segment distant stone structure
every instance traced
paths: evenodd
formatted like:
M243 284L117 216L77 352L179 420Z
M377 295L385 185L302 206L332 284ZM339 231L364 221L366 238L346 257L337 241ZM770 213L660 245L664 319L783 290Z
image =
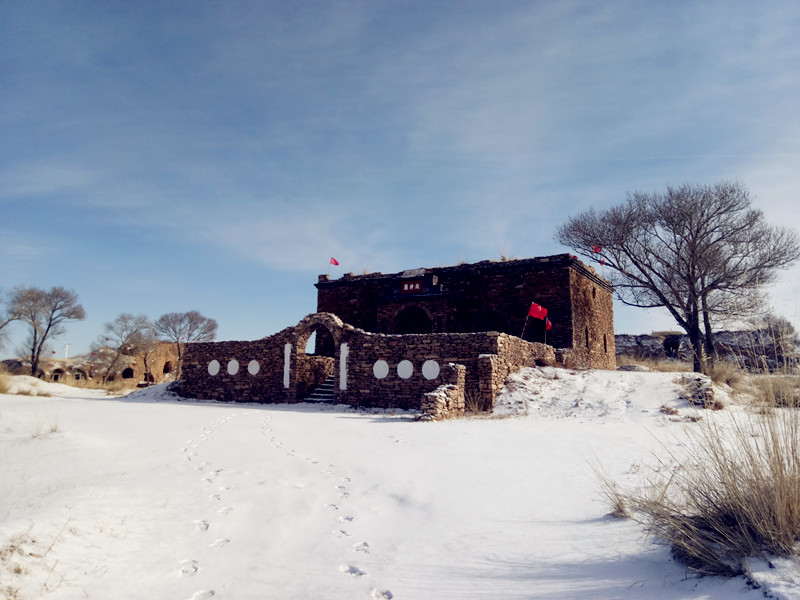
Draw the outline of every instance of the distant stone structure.
M175 380L177 361L177 352L173 343L161 342L145 356L141 353L122 354L108 377L108 381L123 379L131 379L143 383L161 383ZM63 383L103 377L104 369L98 366L91 355L79 355L73 358L45 358L40 361L37 377L44 380ZM31 363L27 361L14 359L3 361L4 369L13 374L30 375Z
M189 397L241 402L299 402L316 393L319 399L358 406L422 410L428 418L437 419L464 413L465 404L490 411L508 375L522 367L538 364L561 364L568 367L615 368L612 286L575 257L566 254L539 258L411 270L395 274L346 275L336 281L323 274L318 279L318 312L304 318L299 324L260 340L186 344L179 394ZM546 331L544 319L526 318L532 301L547 308L552 330ZM313 333L316 342L308 344Z

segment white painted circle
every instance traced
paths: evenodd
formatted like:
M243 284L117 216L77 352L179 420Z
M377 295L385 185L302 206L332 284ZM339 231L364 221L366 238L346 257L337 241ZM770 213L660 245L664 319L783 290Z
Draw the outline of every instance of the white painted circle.
M436 379L439 375L440 371L440 367L437 361L431 360L427 360L423 363L422 370L423 376L428 380Z
M373 372L374 376L378 379L382 379L388 376L389 371L389 367L388 363L384 360L379 360L374 363L373 368Z
M403 379L407 379L410 378L413 372L413 364L408 360L403 360L398 364L397 369L398 376Z
M212 360L208 365L208 372L211 376L215 376L219 373L220 369L220 365L219 361L215 360Z
M237 360L233 359L228 362L227 369L228 374L233 375L234 375L238 372L239 368L239 364Z
M260 366L257 360L251 360L248 365L248 372L252 375L256 375L260 370Z

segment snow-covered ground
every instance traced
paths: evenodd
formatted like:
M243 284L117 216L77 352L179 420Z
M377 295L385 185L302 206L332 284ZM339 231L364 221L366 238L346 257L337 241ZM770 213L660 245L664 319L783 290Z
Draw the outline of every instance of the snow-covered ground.
M0 395L0 599L280 599L617 599L762 599L767 588L774 598L800 598L800 579L796 563L781 560L775 570L755 568L763 587L755 591L743 579L697 578L671 559L668 549L648 539L634 522L609 517L590 465L596 461L621 485L636 485L642 466L668 451L679 453L683 428L697 426L684 418L698 413L679 398L678 373L572 371L545 368L525 370L511 379L496 418L470 418L435 423L415 422L408 413L358 412L340 406L224 404L175 400L160 385L122 398L17 377L14 384L24 391L32 386L52 396ZM725 419L735 407L702 416ZM679 409L678 416L659 412L662 404Z

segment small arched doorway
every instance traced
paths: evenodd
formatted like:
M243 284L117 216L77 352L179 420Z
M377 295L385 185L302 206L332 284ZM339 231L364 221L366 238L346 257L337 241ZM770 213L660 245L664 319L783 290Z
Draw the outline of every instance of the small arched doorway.
M432 332L432 324L431 319L427 312L418 306L408 306L399 311L395 318L394 323L393 332L397 334L426 334Z

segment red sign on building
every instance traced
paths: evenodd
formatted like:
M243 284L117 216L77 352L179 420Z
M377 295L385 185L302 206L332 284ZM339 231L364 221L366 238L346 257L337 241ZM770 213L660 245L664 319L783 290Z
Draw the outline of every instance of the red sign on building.
M422 280L410 280L402 282L402 289L401 287L403 293L417 293L422 291Z

